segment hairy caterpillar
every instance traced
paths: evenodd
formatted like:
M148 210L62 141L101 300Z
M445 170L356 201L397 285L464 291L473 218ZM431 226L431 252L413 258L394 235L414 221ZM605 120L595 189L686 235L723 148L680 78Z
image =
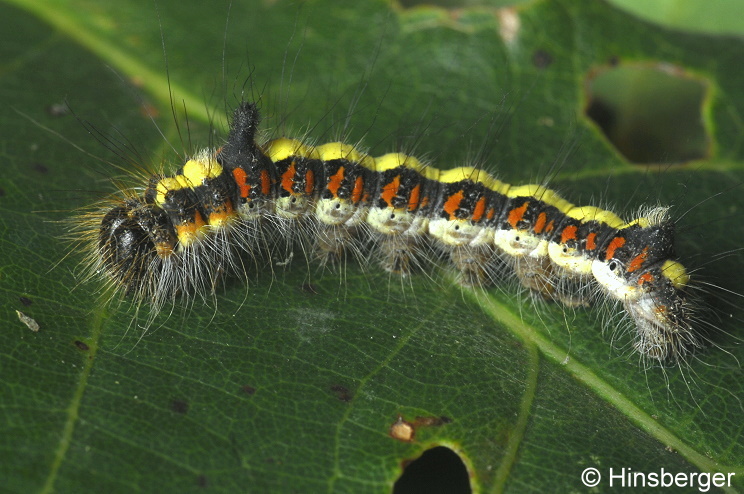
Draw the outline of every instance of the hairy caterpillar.
M664 208L651 208L629 223L608 211L590 206L574 206L552 190L539 185L512 186L499 181L483 171L469 166L440 170L399 152L374 158L341 141L315 146L284 137L265 142L255 141L260 117L255 103L241 103L233 114L229 136L222 148L195 153L173 176L154 175L142 189L128 190L87 214L78 228L89 247L91 272L101 274L113 288L131 294L138 303L150 303L156 310L180 296L207 297L224 274L246 276L245 260L261 256L269 244L299 234L312 237L317 255L325 262L340 257L350 244L362 252L375 252L385 270L406 275L424 262L421 252L429 248L444 257L457 269L461 284L478 286L493 283L512 270L531 293L572 306L589 304L598 291L619 302L637 329L634 346L643 356L659 361L678 361L702 342L694 330L688 294L689 274L674 256L674 225ZM595 290L580 289L588 284Z

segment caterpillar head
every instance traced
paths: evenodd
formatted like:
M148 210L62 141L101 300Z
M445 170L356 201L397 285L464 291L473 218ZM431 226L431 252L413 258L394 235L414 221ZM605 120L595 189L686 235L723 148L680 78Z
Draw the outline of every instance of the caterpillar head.
M690 325L691 316L686 294L690 278L683 265L674 260L674 224L666 215L666 210L660 211L653 210L649 216L638 219L618 229L614 237L608 240L604 255L592 262L592 273L603 290L614 299L622 302L628 315L635 323L637 330L636 349L647 357L660 361L680 359L688 347L698 344Z
M624 304L627 313L636 324L637 332L635 347L642 354L652 359L678 361L693 347L699 346L699 341L690 324L692 318L691 307L687 300L687 287L690 279L684 267L676 261L668 260L644 274L653 277L654 281L648 284L644 288L641 296L634 300L628 300Z
M159 259L167 257L173 253L176 243L175 234L170 227L166 213L159 207L142 203L136 199L129 199L110 209L102 219L98 235L98 258L101 266L107 275L128 292L139 292L148 278L152 276L154 267L158 265Z

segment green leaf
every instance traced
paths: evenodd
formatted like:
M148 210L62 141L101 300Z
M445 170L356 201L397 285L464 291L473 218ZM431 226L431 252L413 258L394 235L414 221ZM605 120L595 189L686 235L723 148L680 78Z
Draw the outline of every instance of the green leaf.
M581 491L581 471L594 466L607 478L610 468L647 472L736 472L733 490L742 486L744 456L739 294L743 293L742 177L743 43L737 39L695 36L644 23L596 1L537 1L514 10L417 8L403 11L377 1L241 2L230 7L176 2L15 1L0 6L0 83L3 171L0 177L0 321L0 479L10 492L185 492L201 490L268 492L390 492L405 463L437 444L453 448L466 463L475 492ZM116 189L111 180L139 166L174 170L185 151L223 142L225 114L243 98L260 98L266 128L319 141L343 137L377 155L402 148L442 168L477 163L510 183L551 182L573 204L612 205L629 219L642 204L671 204L679 223L678 252L701 284L713 309L699 316L715 327L714 344L681 367L646 369L629 350L630 335L615 331L616 320L600 309L570 309L531 301L511 283L483 291L460 289L442 267L402 281L351 260L338 275L296 258L290 267L258 268L247 286L234 279L218 290L216 305L199 303L159 315L146 333L147 306L138 312L125 300L108 308L101 300L99 283L79 280L81 256L60 239L75 211ZM626 162L585 114L587 79L617 63L656 68L705 83L702 119L709 134L708 158L656 171ZM413 443L398 442L387 433L399 415L412 423L417 416L450 419L418 428ZM15 316L16 309L34 319L41 329L34 333ZM68 100L77 117L57 114L51 106ZM108 148L88 136L82 121L90 121ZM172 115L169 89L179 116L181 141ZM157 114L155 127L142 108ZM163 65L163 37L170 83Z
M701 0L658 0L651 2L640 0L609 0L613 4L645 19L656 22L669 27L702 33L717 34L741 34L744 30L744 22L740 14L741 4L736 0L716 0L712 2Z

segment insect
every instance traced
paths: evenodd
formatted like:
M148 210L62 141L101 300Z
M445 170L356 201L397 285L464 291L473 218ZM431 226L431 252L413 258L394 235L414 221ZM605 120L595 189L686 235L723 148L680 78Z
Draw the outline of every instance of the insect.
M601 295L619 303L636 328L634 346L646 359L677 362L702 343L693 326L694 319L689 296L690 274L676 258L674 247L675 227L665 207L649 208L630 222L595 206L576 206L543 185L507 185L477 167L459 167L441 170L407 154L394 152L375 158L348 144L335 142L314 146L284 136L264 142L257 140L260 117L257 105L243 101L234 111L227 140L221 148L196 152L173 175L155 174L140 188L123 190L82 217L78 228L89 253L87 261L91 274L100 275L110 287L158 310L181 297L202 298L210 296L223 276L246 277L250 260L264 257L274 244L294 238L312 242L314 255L323 263L335 262L349 250L378 258L383 269L405 276L426 267L431 251L455 268L462 286L485 286L514 274L533 295L571 306L588 305Z

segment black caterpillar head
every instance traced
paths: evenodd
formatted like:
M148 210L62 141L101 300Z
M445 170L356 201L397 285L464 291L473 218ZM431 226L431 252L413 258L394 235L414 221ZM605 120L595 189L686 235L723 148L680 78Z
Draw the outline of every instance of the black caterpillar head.
M172 254L176 244L176 237L166 213L159 207L142 203L136 199L130 199L109 210L105 215L101 222L98 240L99 258L106 273L125 289L127 293L141 293L143 288L154 275L161 259Z

